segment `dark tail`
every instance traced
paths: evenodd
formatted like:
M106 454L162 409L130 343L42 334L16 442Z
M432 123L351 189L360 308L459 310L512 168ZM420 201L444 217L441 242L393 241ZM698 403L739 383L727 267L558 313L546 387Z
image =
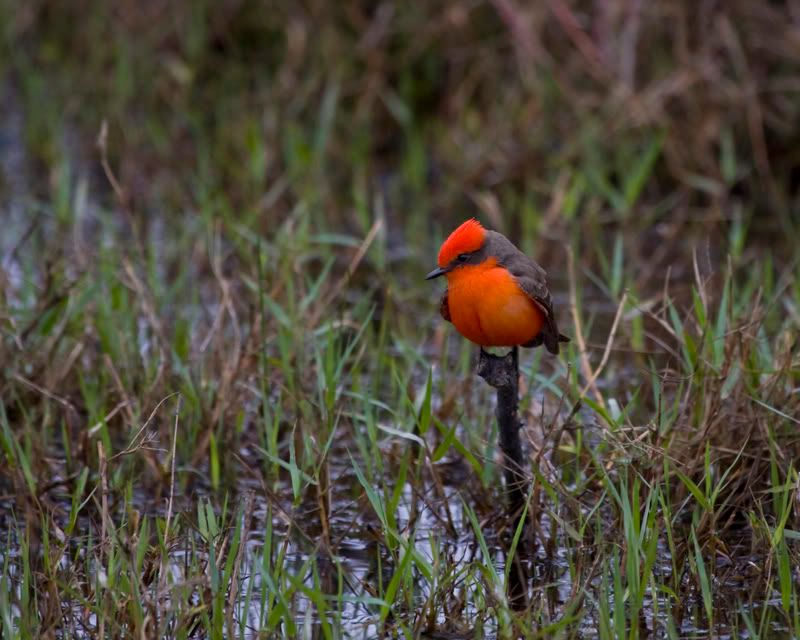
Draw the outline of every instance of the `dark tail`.
M570 338L560 333L555 333L543 332L534 341L522 346L537 346L543 343L550 354L559 355L559 344L562 343L570 342Z

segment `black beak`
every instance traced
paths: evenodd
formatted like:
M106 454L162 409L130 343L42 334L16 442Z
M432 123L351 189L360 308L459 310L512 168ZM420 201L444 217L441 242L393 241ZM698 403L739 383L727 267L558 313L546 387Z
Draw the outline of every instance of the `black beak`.
M437 267L437 268L430 272L425 278L427 280L433 279L441 276L445 274L448 270L444 268Z

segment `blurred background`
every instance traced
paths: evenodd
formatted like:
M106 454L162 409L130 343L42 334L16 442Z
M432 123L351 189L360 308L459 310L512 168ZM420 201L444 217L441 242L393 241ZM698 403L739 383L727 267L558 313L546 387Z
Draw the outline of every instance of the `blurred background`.
M100 163L96 139L104 121L108 123L107 155L142 239L161 221L182 217L189 226L208 216L244 225L263 236L275 231L302 202L314 223L364 235L375 216L385 216L386 245L431 251L417 232L436 233L473 214L546 252L551 243L568 235L572 221L591 217L598 223L592 239L607 248L620 224L632 222L650 234L626 247L626 256L651 256L654 246L672 242L678 230L723 237L732 219L753 219L761 238L784 238L795 230L798 100L798 10L793 3L711 2L513 2L433 2L415 8L391 3L260 3L232 2L7 3L4 8L3 188L8 200L71 198L82 187L88 204L105 206L115 202ZM14 236L3 234L6 250Z
M95 570L88 560L70 577L51 577L44 561L49 528L58 525L64 550L118 526L121 540L147 516L168 529L176 513L195 514L199 495L219 514L246 489L268 497L256 514L259 528L278 520L301 565L319 554L288 533L297 513L309 514L308 537L350 541L351 570L371 533L363 477L393 496L393 481L425 482L429 460L403 454L434 417L442 423L440 456L459 469L443 486L468 491L478 514L490 513L496 501L489 422L491 396L472 378L473 350L438 318L439 284L423 282L447 233L468 216L504 233L547 269L562 330L575 339L561 361L527 353L525 401L533 446L543 446L539 415L564 416L591 379L594 416L574 410L582 429L606 420L649 429L692 429L668 444L687 478L718 477L730 462L751 464L726 488L743 499L749 482L768 492L791 481L796 409L800 152L800 4L795 2L594 0L461 0L429 2L86 1L0 0L0 421L8 472L0 480L0 513L42 580L30 592L81 591ZM15 617L56 621L66 605L34 609L19 591ZM653 452L618 443L603 450L610 461L651 460ZM581 497L579 437L568 483ZM775 455L770 459L735 455L744 441ZM104 482L112 500L103 507L85 497ZM709 441L719 466L703 465L703 445ZM678 403L670 420L661 420L662 401ZM596 444L611 436L602 431L586 438ZM388 567L398 544L388 537Z

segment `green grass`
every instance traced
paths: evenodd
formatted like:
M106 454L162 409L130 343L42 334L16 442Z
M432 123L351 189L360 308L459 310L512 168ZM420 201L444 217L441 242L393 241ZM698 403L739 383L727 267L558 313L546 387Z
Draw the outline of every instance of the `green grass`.
M636 52L624 45L633 21L626 9L607 15L609 32L588 30L590 49L575 47L565 15L544 9L506 15L493 4L376 10L322 5L307 13L246 3L94 4L84 12L37 0L24 13L2 0L0 167L0 457L0 621L2 637L389 637L675 638L746 634L758 638L800 636L797 494L800 268L795 252L800 238L792 190L797 107L787 18L771 7L756 16L744 2L731 2L704 26L680 17L688 32L704 27L703 47L688 39L689 55L672 48L671 8L643 8ZM447 231L471 214L506 233L547 268L562 331L574 338L560 356L524 351L521 407L532 482L524 530L505 514L492 393L475 374L476 350L438 317L440 286L423 280ZM592 65L593 50L608 57L609 78ZM625 85L626 68L635 52L635 92ZM761 134L740 115L764 113ZM686 87L685 78L698 72L719 74Z

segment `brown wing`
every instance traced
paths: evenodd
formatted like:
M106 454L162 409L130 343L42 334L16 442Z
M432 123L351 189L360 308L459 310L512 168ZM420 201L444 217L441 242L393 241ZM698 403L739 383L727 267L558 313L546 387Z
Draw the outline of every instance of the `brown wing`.
M449 307L448 295L448 291L446 288L441 299L440 308L440 313L443 318L448 322L452 322Z
M500 234L493 233L492 241L495 247L496 255L500 256L500 263L508 269L523 290L537 305L545 315L545 322L541 333L528 343L522 346L534 347L544 344L548 351L553 354L559 354L559 342L568 342L569 338L559 333L553 309L551 296L547 285L546 274L545 270L534 261L516 248L513 244Z
M522 289L537 305L545 315L545 322L541 333L529 343L523 346L535 347L543 344L551 354L559 354L559 342L565 342L570 340L559 333L552 305L551 297L544 276L544 271L539 267L542 275L530 276L527 271L523 274L512 273Z

